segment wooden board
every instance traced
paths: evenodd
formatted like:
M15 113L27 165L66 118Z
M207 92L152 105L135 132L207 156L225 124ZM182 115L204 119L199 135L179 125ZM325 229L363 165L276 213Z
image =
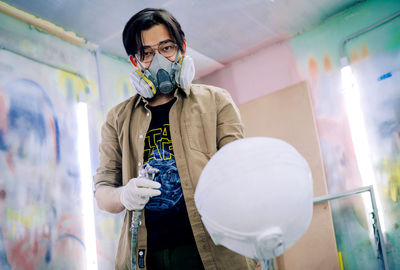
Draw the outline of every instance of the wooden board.
M240 110L245 127L245 133L246 137L262 136L279 138L293 145L303 156L308 162L312 170L314 185L314 197L327 194L327 187L315 121L308 89L305 81L251 101L238 106ZM328 201L314 206L313 218L309 227L305 234L290 248L281 256L276 259L279 270L335 270L339 268L336 243L330 207Z

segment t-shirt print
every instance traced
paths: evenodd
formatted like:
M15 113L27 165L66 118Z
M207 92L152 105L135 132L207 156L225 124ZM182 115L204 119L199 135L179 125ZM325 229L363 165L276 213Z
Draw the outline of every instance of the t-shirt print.
M178 205L177 204L183 195L176 163L173 151L172 141L171 140L169 124L164 124L161 128L157 128L148 130L145 140L144 157L144 161L153 167L159 169L154 181L161 183L161 195L150 198L150 200L146 205L146 209L153 211L161 211L166 210Z

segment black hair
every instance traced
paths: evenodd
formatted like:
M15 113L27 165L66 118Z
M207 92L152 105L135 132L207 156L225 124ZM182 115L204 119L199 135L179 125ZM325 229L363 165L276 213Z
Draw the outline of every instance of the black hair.
M178 21L174 18L172 14L167 11L163 9L146 8L140 11L131 17L131 19L127 22L123 31L123 43L126 51L129 56L131 55L133 56L137 53L143 55L143 50L142 37L141 35L142 31L147 30L156 25L162 24L166 26L173 40L171 40L177 44L179 49L183 52L183 45L185 40L185 36Z

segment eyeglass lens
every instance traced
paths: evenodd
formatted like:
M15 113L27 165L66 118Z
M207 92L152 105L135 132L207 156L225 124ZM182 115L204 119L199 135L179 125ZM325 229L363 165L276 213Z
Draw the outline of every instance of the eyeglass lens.
M163 42L159 44L158 45L158 49L157 49L160 54L167 58L175 55L177 51L177 45L171 41L166 41L168 42ZM153 48L149 47L145 48L144 49L143 54L142 56L139 52L137 55L140 60L145 63L151 62L155 54L155 52Z

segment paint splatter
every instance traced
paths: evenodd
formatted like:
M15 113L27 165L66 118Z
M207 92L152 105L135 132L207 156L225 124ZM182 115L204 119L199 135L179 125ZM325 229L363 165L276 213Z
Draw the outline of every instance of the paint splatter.
M120 100L124 100L128 98L134 94L134 91L132 86L129 80L128 81L126 76L121 77L117 78L117 89L118 97Z
M388 186L386 190L387 195L390 197L393 202L398 202L400 199L400 163L395 160L391 160L388 158L384 158L383 161L383 169L387 176L388 180Z
M317 62L313 57L310 57L308 61L308 69L310 80L309 78L310 83L311 95L313 104L317 104L318 102L318 97L317 99L318 94L317 91L319 87L319 70Z
M310 76L313 80L317 80L319 75L318 66L318 65L315 59L311 57L308 62L308 68Z
M323 61L324 65L324 68L326 72L330 73L332 70L332 63L330 58L328 54L325 54L324 57Z
M0 90L0 132L5 133L7 130L7 117L6 119L7 113L6 114L8 107L6 102L6 98L4 94Z
M71 73L70 73L63 71L59 71L58 76L59 88L63 90L65 92L67 101L71 103L73 103L79 100L79 95L80 93L85 94L85 95L89 93L89 86L87 82L81 78Z
M5 200L6 196L6 191L2 188L0 186L0 200Z
M364 58L368 58L370 54L369 55L369 50L366 44L364 42L361 46L361 57Z
M350 59L351 57L351 62L354 63L360 60L360 57L358 53L355 49L352 49Z
M5 114L6 116L0 132L0 150L14 153L13 157L8 156L7 162L13 162L15 155L22 159L26 158L31 146L29 142L33 138L43 146L51 135L54 143L54 154L58 163L60 157L59 140L59 131L58 122L55 116L53 105L45 92L39 84L31 80L25 79L19 79L9 83L4 87L3 94L7 96L9 101L8 111Z

